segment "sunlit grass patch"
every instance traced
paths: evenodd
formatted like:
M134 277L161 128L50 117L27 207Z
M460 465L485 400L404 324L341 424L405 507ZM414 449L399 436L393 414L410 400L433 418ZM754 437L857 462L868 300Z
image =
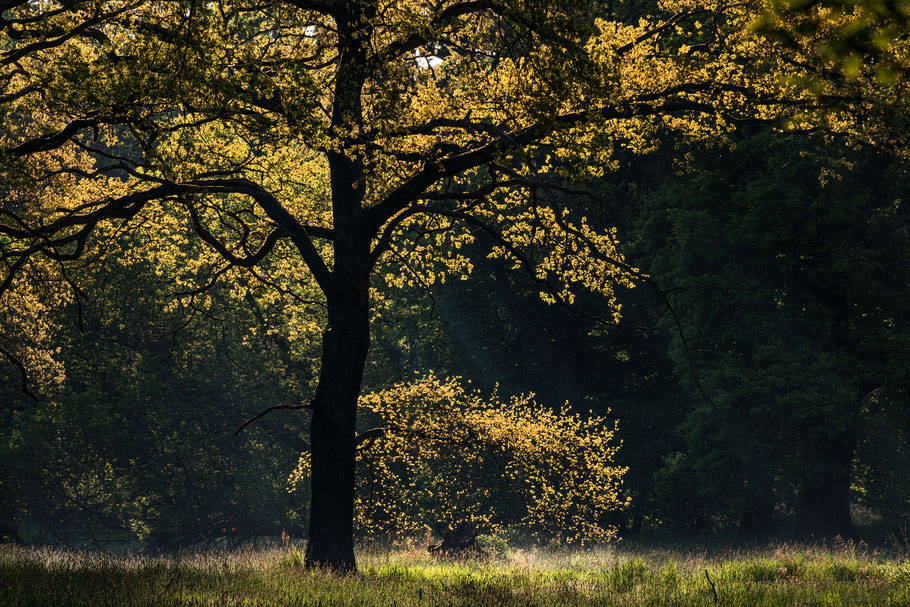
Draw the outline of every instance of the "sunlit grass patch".
M347 605L376 606L415 604L449 606L485 605L578 606L609 605L910 605L910 565L905 558L785 545L718 553L626 547L581 551L511 550L502 557L456 560L441 560L420 549L364 550L359 554L360 573L351 576L304 569L302 554L293 547L164 558L116 557L86 553L0 547L0 605L20 606L31 605L221 605L254 606L277 605Z

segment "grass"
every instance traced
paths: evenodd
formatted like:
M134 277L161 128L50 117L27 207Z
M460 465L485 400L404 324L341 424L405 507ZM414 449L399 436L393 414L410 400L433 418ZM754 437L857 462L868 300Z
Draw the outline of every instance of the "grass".
M144 606L192 605L207 606L324 605L391 606L395 605L486 606L623 605L684 606L807 605L811 606L910 605L910 563L905 556L857 550L851 545L829 548L782 544L751 548L677 549L631 545L590 551L512 550L503 558L481 561L441 561L420 550L363 550L359 555L360 573L342 576L303 569L300 554L292 547L168 558L120 557L39 549L0 546L0 605Z

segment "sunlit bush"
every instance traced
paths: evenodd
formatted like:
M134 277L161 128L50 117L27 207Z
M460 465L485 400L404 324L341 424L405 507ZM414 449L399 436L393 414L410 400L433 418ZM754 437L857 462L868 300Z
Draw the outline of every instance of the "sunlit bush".
M620 494L620 480L626 469L613 464L620 442L614 439L615 423L593 415L582 416L566 407L556 410L537 404L531 395L504 400L495 392L486 399L479 392L467 390L457 379L439 379L434 376L361 397L362 416L380 420L375 430L363 432L358 455L360 467L357 488L357 524L360 533L369 538L403 539L470 522L480 533L503 533L509 527L542 541L586 544L609 541L615 537L615 529L606 522L606 515L628 503ZM291 488L305 488L309 474L309 457L305 453L291 477Z

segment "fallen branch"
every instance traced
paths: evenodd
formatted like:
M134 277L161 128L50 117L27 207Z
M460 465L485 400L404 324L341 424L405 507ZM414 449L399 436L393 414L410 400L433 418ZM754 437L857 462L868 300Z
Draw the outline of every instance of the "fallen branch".
M705 576L707 580L710 585L713 595L714 603L716 605L719 599L714 582L710 578L707 568L705 570Z

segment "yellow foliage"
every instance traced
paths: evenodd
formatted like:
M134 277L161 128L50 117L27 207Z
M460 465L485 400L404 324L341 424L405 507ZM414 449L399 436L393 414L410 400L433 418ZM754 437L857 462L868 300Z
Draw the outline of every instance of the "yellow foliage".
M471 522L480 530L496 533L511 527L537 538L579 544L607 542L615 538L615 529L607 521L608 515L628 503L619 490L625 469L614 464L620 444L614 439L615 423L598 416L574 413L566 406L555 410L537 403L531 395L504 399L495 392L487 398L466 388L458 379L441 379L431 375L422 379L363 396L360 401L363 417L382 419L379 429L368 433L358 452L360 469L357 484L357 523L360 533L368 537L399 539L421 535L437 526ZM305 453L290 479L292 490L308 482L310 457Z
M375 247L387 236L391 243L376 250L377 275L389 286L434 284L470 273L473 263L462 251L483 232L494 232L502 241L491 252L526 268L547 285L542 297L571 303L580 290L593 290L614 304L613 289L635 275L617 250L614 234L581 205L553 203L537 185L554 177L590 178L618 167L618 152L644 153L654 149L670 130L686 138L721 140L744 122L759 120L787 129L826 129L905 154L907 41L887 28L876 30L889 61L844 63L851 75L847 80L830 75L840 60L818 53L845 31L860 27L862 14L819 7L811 13L779 14L774 31L785 32L793 44L756 33L756 23L781 7L779 2L660 1L652 14L622 21L610 13L583 19L584 3L510 1L503 4L376 0L373 23L356 24L366 72L350 117L336 124L345 40L332 12L316 1L308 10L288 1L264 4L233 0L206 3L94 0L85 3L27 2L11 5L0 38L5 60L0 63L0 151L62 133L82 120L86 123L58 145L37 148L23 157L0 155L4 204L28 224L47 226L64 217L81 219L52 237L70 242L81 226L97 224L96 240L119 235L126 223L148 221L152 235L169 243L150 252L123 246L125 259L151 257L189 291L227 264L209 245L188 245L189 206L225 249L247 258L279 226L248 194L200 190L135 211L107 208L120 197L160 185L229 178L256 182L300 225L329 231L337 222L330 157L338 153L359 169L348 218L364 217L398 189L435 167L440 174L365 233ZM295 247L283 241L253 279L292 299L322 302ZM331 269L336 251L328 238L313 236L314 256ZM505 21L526 32L528 40L512 51ZM233 269L222 276L223 283L238 283ZM120 163L130 171L99 170ZM460 162L477 153L485 160ZM105 160L97 150L118 154Z

